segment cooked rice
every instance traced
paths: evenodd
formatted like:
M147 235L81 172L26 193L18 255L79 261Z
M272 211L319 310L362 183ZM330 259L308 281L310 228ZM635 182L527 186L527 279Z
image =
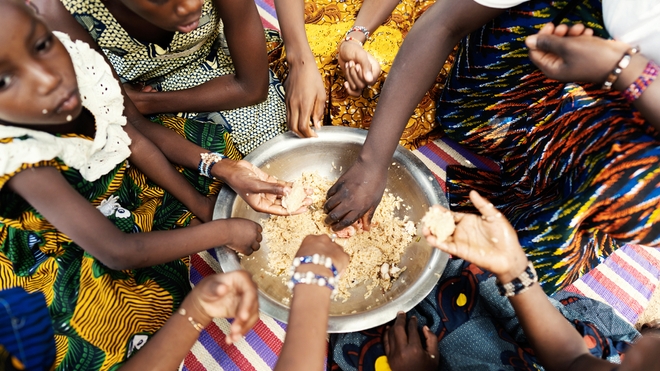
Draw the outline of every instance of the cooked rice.
M337 287L337 297L346 300L350 297L350 289L364 283L367 289L366 298L370 296L374 288L379 286L384 290L391 288L392 282L406 269L398 267L403 252L417 231L412 221L404 221L394 216L394 210L401 207L402 199L386 192L373 217L371 230L359 232L349 238L337 238L336 242L341 245L350 257L349 265L343 273ZM269 267L275 275L281 276L284 280L288 280L288 270L303 239L309 234L330 234L334 232L324 223L326 214L322 211L328 189L332 186L332 182L315 173L303 173L301 179L306 189L313 189L312 202L309 213L290 216L274 216L262 221L264 239L269 247Z

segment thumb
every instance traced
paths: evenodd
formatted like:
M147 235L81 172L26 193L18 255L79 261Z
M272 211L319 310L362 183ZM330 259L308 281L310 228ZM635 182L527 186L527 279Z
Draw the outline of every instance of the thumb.
M372 65L368 57L369 54L365 51L357 54L356 59L356 64L360 65L360 71L362 80L368 83L371 83L374 77L374 72L372 68Z
M533 50L538 50L555 54L559 55L563 55L565 51L565 43L570 40L564 37L560 37L553 35L538 34L527 37L525 42L528 47Z

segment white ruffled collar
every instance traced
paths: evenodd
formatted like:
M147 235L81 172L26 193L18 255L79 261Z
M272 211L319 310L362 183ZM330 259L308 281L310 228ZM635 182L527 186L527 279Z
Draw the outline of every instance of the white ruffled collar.
M73 42L67 34L54 32L70 54L76 74L83 106L89 110L95 118L96 132L93 140L77 137L60 137L41 131L17 127L0 125L0 139L13 138L10 143L0 144L0 171L2 175L11 174L20 168L23 163L35 163L59 158L67 165L78 170L87 181L94 181L111 171L120 163L130 156L129 146L131 142L123 127L126 123L126 119L123 115L123 97L119 84L113 76L111 68L102 56L82 41Z

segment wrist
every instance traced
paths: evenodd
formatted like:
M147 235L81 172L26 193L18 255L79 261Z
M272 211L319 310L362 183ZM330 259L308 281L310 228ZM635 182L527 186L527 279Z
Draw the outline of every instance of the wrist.
M613 83L613 88L618 91L622 91L626 90L631 83L639 76L641 75L648 61L649 60L642 55L638 53L633 55L629 64L627 68L622 71L618 79Z
M346 34L346 38L351 38L358 41L363 44L367 41L367 38L363 32L357 31L351 31Z
M510 263L509 269L504 272L496 274L496 277L499 282L503 284L507 284L519 276L526 270L529 261L524 253L514 257Z
M232 173L232 169L236 162L237 161L226 158L214 164L211 170L211 175L215 178L220 180L226 183L229 178L230 174Z
M177 311L176 314L185 318L190 323L190 327L200 332L209 325L213 318L206 313L202 308L201 303L199 303L199 299L192 293L188 295Z
M316 66L315 57L308 45L306 48L301 48L297 50L293 50L289 47L286 51L286 60L290 68L301 67L307 65Z

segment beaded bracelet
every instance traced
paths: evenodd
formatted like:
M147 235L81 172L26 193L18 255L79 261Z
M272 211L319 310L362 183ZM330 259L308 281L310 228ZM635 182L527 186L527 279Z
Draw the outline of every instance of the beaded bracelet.
M348 36L347 35L344 39L344 41L353 41L357 43L361 46L363 46L363 43L359 40L355 38Z
M628 66L633 55L639 52L639 50L637 47L633 47L625 52L623 56L619 61L617 65L608 76L606 80L602 85L602 89L606 90L610 90L615 82L619 77L623 70Z
M340 274L334 265L331 258L326 256L317 254L314 254L310 256L295 257L290 268L290 275L293 275L296 268L303 264L311 264L322 265L331 270L332 273L335 278Z
M627 101L631 103L638 99L646 89L657 77L660 66L650 59L643 72L634 82L629 85L627 89L622 92Z
M198 168L199 174L206 177L211 178L215 178L211 174L211 170L214 165L222 160L228 157L216 152L210 152L208 153L201 153L200 155L201 159Z
M347 32L345 36L348 37L348 35L352 32L360 32L364 34L365 36L365 40L367 40L369 38L370 34L369 30L366 27L362 26L352 26Z
M332 291L332 295L336 294L335 281L335 277L326 277L309 271L305 273L296 272L292 275L290 279L287 283L287 287L291 290L298 284L304 284L317 285L321 287L327 287Z
M509 297L520 294L526 291L536 282L538 282L538 277L533 265L531 262L528 262L526 269L519 276L515 278L509 283L503 284L498 280L496 280L496 284L501 296Z
M204 326L200 323L196 322L192 317L193 316L188 316L187 319L198 332L201 332L204 328ZM186 312L185 308L180 308L178 311L179 314L185 317L186 317L187 311Z

